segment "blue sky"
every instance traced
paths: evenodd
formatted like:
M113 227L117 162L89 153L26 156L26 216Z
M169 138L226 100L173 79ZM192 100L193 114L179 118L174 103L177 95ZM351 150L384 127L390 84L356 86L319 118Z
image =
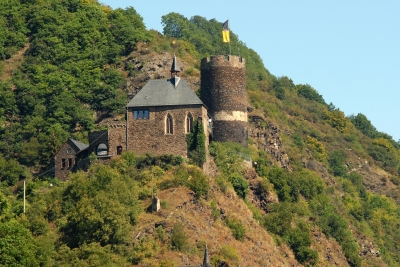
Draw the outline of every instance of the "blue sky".
M370 1L372 0L334 1L306 0L301 1L289 0L274 1L270 0L238 0L166 1L156 0L146 1L102 0L101 2L114 8L132 6L143 18L147 28L162 32L161 17L171 12L177 12L188 18L195 15L199 15L209 20L213 18L222 22L229 18L231 30L250 48L254 49L261 57L266 68L275 76L287 76L293 80L295 84L309 84L321 94L327 103L331 102L347 115L364 113L377 129L391 135L396 141L400 139L400 124L396 118L400 113L400 14L400 1L394 0Z

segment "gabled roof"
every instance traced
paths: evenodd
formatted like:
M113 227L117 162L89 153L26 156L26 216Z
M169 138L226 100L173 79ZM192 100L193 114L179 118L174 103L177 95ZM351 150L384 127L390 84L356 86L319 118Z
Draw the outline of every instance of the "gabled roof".
M78 153L88 148L90 146L88 145L87 145L79 141L69 138L70 141L78 148L78 152L76 153Z
M173 84L174 80L149 80L146 84L135 96L127 105L127 107L141 107L162 106L185 105L204 105L202 101L199 98L193 91L184 79L180 78L175 88L175 83Z

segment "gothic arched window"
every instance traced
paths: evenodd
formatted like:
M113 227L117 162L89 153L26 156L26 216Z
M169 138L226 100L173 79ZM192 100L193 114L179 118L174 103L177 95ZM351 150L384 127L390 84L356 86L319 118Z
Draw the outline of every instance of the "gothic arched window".
M166 134L173 134L173 120L171 115L169 114L168 113L166 120Z
M191 114L189 113L188 112L186 119L186 133L192 132L191 131L193 127L193 118Z

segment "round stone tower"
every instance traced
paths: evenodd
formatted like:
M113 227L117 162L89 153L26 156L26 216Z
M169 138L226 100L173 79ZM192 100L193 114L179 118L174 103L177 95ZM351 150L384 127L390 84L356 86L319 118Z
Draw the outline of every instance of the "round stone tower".
M237 56L225 56L221 55L202 59L201 64L201 99L208 108L208 111L212 118L212 125L213 131L212 140L224 142L229 141L241 143L243 146L247 146L248 141L247 110L248 104L246 86L245 59Z

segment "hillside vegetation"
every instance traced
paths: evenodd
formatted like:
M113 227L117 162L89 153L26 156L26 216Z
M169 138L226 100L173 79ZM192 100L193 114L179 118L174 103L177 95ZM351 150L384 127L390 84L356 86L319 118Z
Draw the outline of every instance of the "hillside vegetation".
M189 66L183 72L184 78L198 80L200 59L206 56L228 53L228 46L221 42L221 22L199 16L188 19L176 12L162 16L163 34L146 30L140 15L132 8L114 10L95 1L72 0L24 1L0 1L0 266L176 266L200 263L204 247L209 244L213 266L289 266L299 264L306 266L400 266L400 144L389 135L376 129L364 114L346 115L332 103L328 104L315 88L307 84L296 84L288 77L275 77L265 68L259 55L231 32L232 53L246 58L247 87L250 101L249 126L256 135L250 136L247 150L235 144L210 143L209 177L192 163L203 164L203 159L188 161L171 155L138 157L130 152L112 160L108 165L93 161L89 171L72 174L63 182L49 177L48 162L68 136L87 143L87 135L103 118L119 118L128 99L125 81L140 74L146 62L135 65L132 60L141 56L154 57L163 52L174 53ZM270 129L277 129L284 153L289 159L289 167L284 169L270 147L277 144L268 139ZM153 214L149 209L153 193L161 198L161 211ZM23 211L23 181L27 182L27 208Z

